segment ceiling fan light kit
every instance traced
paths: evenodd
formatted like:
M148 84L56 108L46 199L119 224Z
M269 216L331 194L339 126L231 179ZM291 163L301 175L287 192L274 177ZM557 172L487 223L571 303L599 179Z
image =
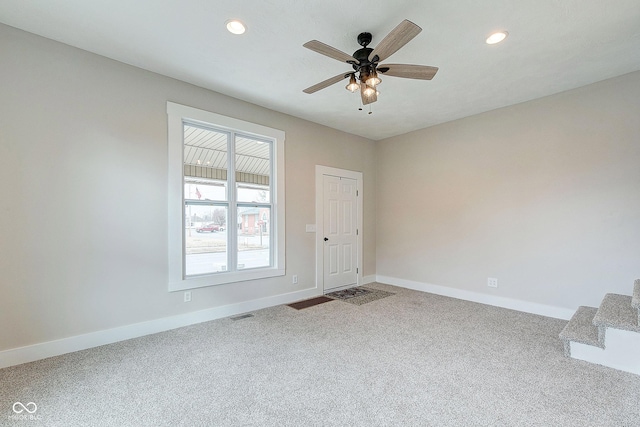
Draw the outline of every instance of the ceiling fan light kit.
M366 80L366 84L369 86L375 87L383 81L378 77L378 76L377 72L375 68L373 68L368 76Z
M326 80L303 90L303 92L310 94L334 84L348 77L350 82L344 87L354 94L360 88L362 104L367 105L377 101L378 92L377 87L382 81L380 74L397 77L424 80L431 80L438 71L438 67L404 64L379 64L405 45L421 32L421 28L409 20L404 20L381 41L375 49L368 47L373 38L371 33L365 32L358 34L357 41L362 47L350 55L316 40L308 41L303 46L318 53L351 65L354 71L349 71Z
M353 93L354 93L360 89L360 86L357 81L355 75L355 73L351 73L350 76L350 80L349 84L345 86L346 89Z
M376 101L377 101L377 93L376 89L370 86L365 83L361 83L360 88L361 86L361 96L363 105L371 104L372 103Z

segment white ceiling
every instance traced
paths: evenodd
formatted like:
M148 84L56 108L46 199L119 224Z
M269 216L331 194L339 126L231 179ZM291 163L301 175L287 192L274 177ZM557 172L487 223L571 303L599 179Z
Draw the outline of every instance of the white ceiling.
M0 22L114 59L298 117L376 140L589 84L640 69L640 0L411 0L352 2L336 0L309 1L291 0L29 0L0 0ZM432 82L383 76L378 102L372 104L373 115L359 109L359 95L344 90L345 81L308 96L301 90L351 68L347 65L302 47L306 41L317 39L350 54L359 48L355 38L365 30L373 34L372 47L405 18L421 26L424 31L389 59L387 63L411 63L440 67ZM249 30L241 37L227 33L224 23L231 18L244 20ZM510 34L505 42L489 47L483 40L495 29L506 29Z

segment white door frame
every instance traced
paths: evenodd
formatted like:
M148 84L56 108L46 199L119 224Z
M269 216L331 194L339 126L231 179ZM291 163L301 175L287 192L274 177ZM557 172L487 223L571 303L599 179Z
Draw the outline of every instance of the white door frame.
M324 203L323 176L328 175L353 179L356 180L357 198L356 204L357 208L357 259L356 263L357 267L357 286L362 285L363 269L363 176L362 172L353 171L324 166L320 165L316 165L315 175L316 187L316 287L320 294L324 294Z

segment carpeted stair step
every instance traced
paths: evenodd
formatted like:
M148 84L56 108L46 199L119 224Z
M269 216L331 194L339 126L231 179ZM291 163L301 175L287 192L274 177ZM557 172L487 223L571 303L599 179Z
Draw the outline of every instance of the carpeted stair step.
M570 342L575 342L595 346L600 348L604 348L604 334L599 333L598 327L594 325L593 321L598 309L594 307L580 306L559 335L559 338L564 342L565 348L565 355L570 357Z
M606 294L593 320L593 324L601 328L613 328L637 332L640 332L638 314L638 310L632 306L632 296L613 294Z
M632 300L632 307L636 309L638 313L638 324L640 324L640 279L636 279L634 283L634 288Z

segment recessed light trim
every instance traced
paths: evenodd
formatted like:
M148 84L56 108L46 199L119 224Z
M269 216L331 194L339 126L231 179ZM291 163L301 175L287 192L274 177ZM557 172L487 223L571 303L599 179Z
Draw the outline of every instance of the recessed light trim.
M233 19L235 20L230 20L226 21L226 26L227 30L233 34L239 35L244 33L246 31L246 27L241 21L237 20Z
M488 36L485 42L488 44L493 45L491 44L496 44L502 42L508 36L508 32L506 31L497 31Z

